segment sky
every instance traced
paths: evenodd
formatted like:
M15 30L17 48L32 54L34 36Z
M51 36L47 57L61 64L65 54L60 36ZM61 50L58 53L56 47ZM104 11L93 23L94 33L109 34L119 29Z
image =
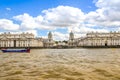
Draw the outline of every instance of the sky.
M69 38L69 33L72 31L74 34L76 39L77 38L84 36L86 33L93 32L105 32L116 31L120 31L120 4L120 0L0 0L0 33L7 32L17 33L26 32L32 33L37 37L47 38L47 34L51 31L53 35L54 40L68 40Z

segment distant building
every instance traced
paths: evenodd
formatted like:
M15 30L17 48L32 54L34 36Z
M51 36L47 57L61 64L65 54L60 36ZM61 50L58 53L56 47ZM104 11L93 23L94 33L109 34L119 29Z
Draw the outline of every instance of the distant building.
M48 34L48 38L46 39L44 39L44 47L49 48L54 46L55 42L53 39L52 33L50 31Z
M67 41L58 41L54 47L57 48L68 48L68 46Z
M90 33L88 33L87 32L86 37L79 39L79 43L78 41L79 46L120 46L120 32L115 32L105 33L101 33L95 32L97 33L92 32Z
M75 47L106 47L104 46L111 47L120 47L120 32L115 32L105 33L101 33L95 32L87 33L85 37L75 38L74 37L74 33L72 32L70 32L69 36L69 40L67 41L56 41L56 43L53 39L53 36L51 32L48 33L48 37L47 39L39 38L40 37L36 38L32 33L25 33L17 34L13 34L9 32L8 33L4 33L0 34L0 48L10 48L8 47L18 48L16 47L20 48L18 47L25 48L29 47L38 48L42 47L47 48L68 48L72 47L70 48Z
M77 45L77 43L74 37L74 33L71 31L69 35L68 46L69 47L76 47Z
M0 34L0 47L43 47L43 43L42 38L35 38L35 36L31 33L25 33L17 34L13 34L9 32L10 33L4 33Z

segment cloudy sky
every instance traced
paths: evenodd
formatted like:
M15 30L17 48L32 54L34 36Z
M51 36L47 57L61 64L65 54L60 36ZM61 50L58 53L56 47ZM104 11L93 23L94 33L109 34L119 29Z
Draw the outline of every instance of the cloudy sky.
M36 35L36 36L45 37L46 37L49 31L51 31L53 34L55 40L64 40L68 39L68 36L71 31L75 33L75 38L80 37L89 32L105 32L116 31L120 31L120 0L0 0L0 33L5 32L18 32L16 33L23 32L30 32Z

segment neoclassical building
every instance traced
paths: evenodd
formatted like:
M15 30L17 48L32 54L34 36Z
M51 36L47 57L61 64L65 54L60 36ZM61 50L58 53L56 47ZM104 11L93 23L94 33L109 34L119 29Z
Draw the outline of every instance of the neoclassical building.
M0 34L0 45L1 49L3 47L43 47L43 42L42 38L35 38L35 36L31 33L25 33L17 34L13 34L9 32L8 33L4 33Z
M74 37L74 33L71 31L69 35L68 46L69 47L76 47L77 46L77 42L75 38Z
M51 32L48 33L48 38L43 40L44 46L45 48L49 48L54 47L55 43L54 39L53 41L53 36Z
M80 47L81 46L120 46L120 32L115 32L105 33L91 32L92 33L88 33L87 32L86 37L82 38L80 38L78 43Z
M95 32L87 33L85 37L75 38L74 37L74 33L72 32L70 32L69 36L69 40L65 42L61 42L60 40L57 45L53 39L53 36L51 32L48 33L48 38L46 39L40 38L36 38L32 33L28 33L14 34L9 32L7 33L1 33L0 36L0 48L4 48L11 47L15 48L19 47L17 48L22 47L20 48L24 47L37 48L43 47L46 48L51 48L62 47L60 48L64 47L62 48L66 47L70 48L71 47L106 47L104 46L109 47L120 47L120 32L115 32L103 33Z

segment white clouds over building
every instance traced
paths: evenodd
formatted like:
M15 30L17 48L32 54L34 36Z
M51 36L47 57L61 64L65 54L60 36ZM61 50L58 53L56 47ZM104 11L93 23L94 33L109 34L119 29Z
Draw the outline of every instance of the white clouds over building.
M81 34L85 34L85 33L94 31L94 32L98 31L99 32L107 32L111 30L110 28L113 27L117 30L120 30L119 28L120 24L120 4L120 0L96 0L94 1L97 8L95 11L91 11L87 13L83 12L81 9L73 7L67 6L59 6L55 8L51 8L42 11L42 16L41 14L35 17L34 17L27 13L22 14L14 16L14 20L19 21L20 21L19 24L15 24L12 20L2 19L0 19L0 28L6 30L23 30L28 31L26 30L33 31L37 36L37 31L35 31L40 29L47 30L54 30L55 35L56 39L60 39L58 36L62 37L62 39L66 39L66 35L68 35L69 32L73 31L77 35L81 33ZM56 29L60 28L63 27L67 28L68 31L65 34L55 31ZM11 10L10 8L6 8L7 10Z

